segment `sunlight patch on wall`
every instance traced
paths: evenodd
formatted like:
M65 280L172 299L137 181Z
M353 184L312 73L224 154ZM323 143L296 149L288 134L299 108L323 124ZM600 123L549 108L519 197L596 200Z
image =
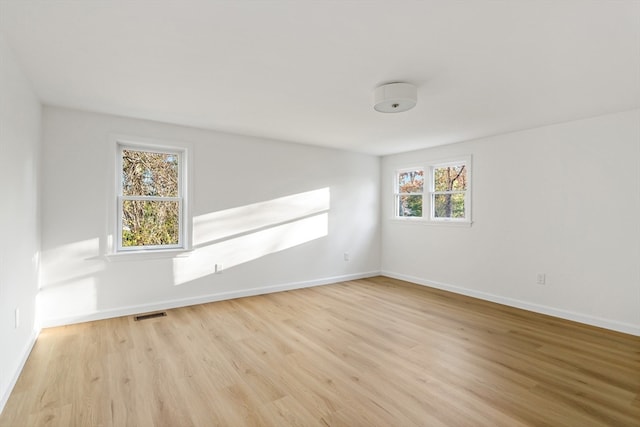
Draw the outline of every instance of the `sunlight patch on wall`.
M184 258L175 258L173 267L174 275L174 284L179 285L212 274L216 273L216 264L222 264L227 269L262 257L277 252L326 236L328 232L328 213L317 215L226 240L196 250L191 256Z
M328 211L330 207L330 195L329 188L316 190L204 215L194 218L194 251L189 257L173 259L174 285L180 285L216 273L216 264L222 265L227 269L328 235Z
M330 190L329 187L274 199L194 217L193 224L193 245L196 247L222 239L255 230L290 221L329 210L330 206Z
M96 281L94 277L81 277L60 285L46 287L41 289L37 297L37 303L38 325L44 319L55 319L86 315L97 312L97 292Z
M95 275L105 269L105 262L99 258L100 250L100 238L93 238L64 245L42 252L41 263L40 289L37 301L37 311L40 319L48 319L93 313L97 311L96 279Z
M41 266L43 274L41 278L41 288L62 283L69 281L73 281L76 277L88 276L104 269L104 261L98 258L100 254L100 241L98 237L86 240L59 246L53 249L44 251L41 258Z

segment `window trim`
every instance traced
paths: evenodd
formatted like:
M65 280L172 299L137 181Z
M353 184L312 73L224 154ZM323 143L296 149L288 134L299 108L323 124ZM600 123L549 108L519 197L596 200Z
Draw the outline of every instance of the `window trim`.
M118 257L132 257L152 258L180 256L192 250L191 184L192 156L192 148L190 144L172 141L121 135L110 135L113 158L111 175L113 180L110 208L111 215L107 245L107 255ZM122 221L121 217L122 205L124 200L167 200L179 202L180 219L179 224L179 242L175 245L162 245L127 247L122 247ZM151 152L176 154L179 158L179 180L178 197L128 196L122 196L122 149L130 149Z
M428 194L425 190L425 185L427 184L424 180L425 173L429 169L426 169L422 166L418 166L414 167L406 167L396 170L393 177L394 211L394 218L402 220L424 220L424 204L425 196ZM408 193L402 193L398 191L399 183L398 179L400 174L404 172L417 171L423 171L423 183L422 192ZM423 208L421 216L398 216L399 208L399 200L402 195L411 196L421 196Z
M466 160L461 159L435 163L431 163L429 166L429 201L430 221L437 222L455 222L462 223L471 222L471 205L470 200L471 174L470 157ZM440 191L435 191L435 170L441 168L452 166L457 166L462 164L465 166L467 178L467 186L466 190ZM435 217L435 196L439 194L459 194L464 193L464 204L465 218L460 218Z
M470 226L473 222L472 217L472 155L465 155L424 162L412 167L404 167L396 168L393 173L393 207L392 220L403 223L418 223L424 225ZM415 195L422 194L423 207L421 217L407 217L399 216L397 207L398 199L398 178L399 174L410 170L423 170L425 177L422 193L410 193ZM435 191L434 172L438 168L456 165L464 164L467 169L467 188L464 192L459 190L450 192ZM435 207L434 199L436 194L451 194L453 193L464 193L465 214L465 218L436 218L434 211Z

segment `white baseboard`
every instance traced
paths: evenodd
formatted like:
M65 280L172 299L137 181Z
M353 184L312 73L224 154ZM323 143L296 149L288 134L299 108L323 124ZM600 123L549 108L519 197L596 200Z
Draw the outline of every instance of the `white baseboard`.
M589 325L603 328L636 336L640 336L640 326L597 317L551 307L483 292L475 290L420 278L390 271L381 271L381 275L422 285L493 302L534 312L548 315Z
M23 351L22 356L20 362L11 379L9 383L7 388L3 394L0 401L0 412L1 414L14 388L30 354L36 342L38 335L39 337L40 330L34 330L28 342Z
M206 303L284 291L324 285L346 281L378 276L380 271L372 271L324 278L307 281L297 282L223 292L193 297L162 301L153 303L129 306L99 311L92 313L61 318L42 319L42 328L52 327L84 322L131 315Z

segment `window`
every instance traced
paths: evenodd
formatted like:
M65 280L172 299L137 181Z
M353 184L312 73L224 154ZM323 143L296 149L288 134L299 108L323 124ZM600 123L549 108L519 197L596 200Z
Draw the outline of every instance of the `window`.
M463 161L451 164L431 167L431 189L430 193L431 209L431 216L432 220L465 220L467 217L466 203L467 195L467 165Z
M395 212L394 217L400 219L420 219L426 222L456 222L471 223L470 204L470 157L443 162L425 164L419 167L398 170L395 174ZM428 170L428 177L424 172Z
M163 146L117 142L117 183L116 252L125 252L174 249L187 249L186 199L186 149L165 147Z
M424 170L419 168L399 171L396 175L395 207L396 217L422 217L423 207L424 174Z

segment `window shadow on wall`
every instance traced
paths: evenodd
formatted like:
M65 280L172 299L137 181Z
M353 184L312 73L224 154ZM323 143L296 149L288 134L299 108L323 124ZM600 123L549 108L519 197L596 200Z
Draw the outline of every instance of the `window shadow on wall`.
M193 220L193 251L189 256L175 258L173 262L174 284L181 285L224 269L228 269L250 261L324 237L328 235L328 214L330 207L330 188L319 189L197 216Z

